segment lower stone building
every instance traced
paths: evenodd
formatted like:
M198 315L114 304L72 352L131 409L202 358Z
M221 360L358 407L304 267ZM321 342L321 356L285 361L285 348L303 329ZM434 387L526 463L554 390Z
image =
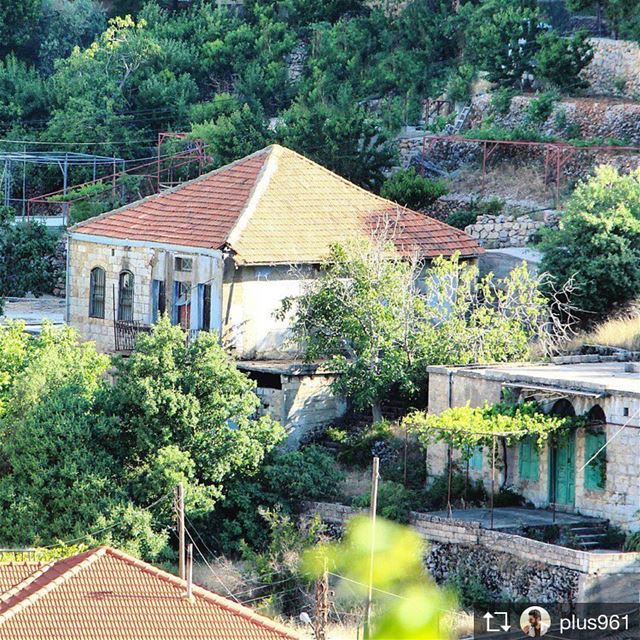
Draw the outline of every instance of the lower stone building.
M553 506L559 510L607 519L612 523L629 530L640 530L640 363L612 361L598 356L587 356L586 361L563 364L537 364L447 367L429 367L429 412L439 413L450 407L469 405L474 406L497 403L507 395L516 401L536 399L547 412L565 416L587 416L587 426L576 430L558 446L546 446L539 450L534 442L525 439L506 450L506 461L500 460L498 481L512 487L537 507ZM470 478L483 480L489 487L491 474L490 453L486 448L475 452L468 464ZM448 463L446 445L438 444L428 448L428 467L431 474L441 474ZM599 452L594 460L588 461Z

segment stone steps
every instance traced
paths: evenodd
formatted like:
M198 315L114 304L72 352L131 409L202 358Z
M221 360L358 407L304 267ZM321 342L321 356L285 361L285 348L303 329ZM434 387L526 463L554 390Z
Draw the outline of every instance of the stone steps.
M572 534L576 539L578 545L583 549L588 550L601 548L606 540L609 524L605 519L587 523L577 523L570 526L570 530Z

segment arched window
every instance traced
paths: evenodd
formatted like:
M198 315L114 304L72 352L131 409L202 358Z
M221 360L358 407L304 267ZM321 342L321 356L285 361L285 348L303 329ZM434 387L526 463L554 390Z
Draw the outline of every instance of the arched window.
M133 321L134 288L134 275L129 271L121 271L119 278L118 314L118 320L123 321Z
M606 424L606 416L603 409L600 405L596 404L588 411L587 416L587 422L591 425L601 425Z
M561 417L575 417L576 413L574 408L571 402L564 398L555 402L550 412L553 416L554 415Z
M105 319L105 305L106 279L105 270L100 267L96 267L91 270L90 277L89 312L89 317Z

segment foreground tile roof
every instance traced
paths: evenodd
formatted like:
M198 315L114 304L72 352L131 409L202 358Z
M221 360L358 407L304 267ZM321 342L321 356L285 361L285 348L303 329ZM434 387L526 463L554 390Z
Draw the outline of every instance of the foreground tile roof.
M0 564L1 584L10 588L0 593L0 639L5 640L279 640L285 639L299 640L300 636L269 619L255 613L250 609L194 585L192 599L187 599L185 581L114 549L102 547L47 565Z
M424 257L452 254L457 251L464 257L476 256L482 251L475 240L461 231L429 217L403 208L390 201L366 191L295 152L278 145L272 145L240 160L170 190L78 224L70 230L75 234L212 249L230 248L240 264L279 264L319 263L325 257L331 244L368 232L372 217L387 217L397 222L399 231L394 240L403 251L416 251Z

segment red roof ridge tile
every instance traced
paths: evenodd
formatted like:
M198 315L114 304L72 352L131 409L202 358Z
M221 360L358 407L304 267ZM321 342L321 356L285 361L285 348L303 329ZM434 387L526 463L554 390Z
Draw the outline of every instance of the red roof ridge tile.
M98 548L56 561L50 565L46 572L44 571L21 590L13 596L0 604L0 627L6 621L36 602L70 578L74 576L101 557L105 555L106 550L103 546ZM38 587L37 582L43 578L43 584ZM56 573L57 577L45 580ZM66 569L61 568L68 564Z
M34 571L21 581L9 589L1 593L0 594L0 602L5 602L22 590L42 575L54 565L56 561L52 561L48 563L41 563L33 561L34 562L29 562L19 563L23 566L33 565ZM18 563L10 563L14 565Z
M301 636L292 632L284 626L268 618L257 613L245 606L218 595L194 584L192 588L193 595L202 598L215 605L223 608L263 627L277 632L292 640L300 640ZM185 589L186 594L187 581L183 579L118 550L110 547L101 547L108 555L112 556L173 585Z

